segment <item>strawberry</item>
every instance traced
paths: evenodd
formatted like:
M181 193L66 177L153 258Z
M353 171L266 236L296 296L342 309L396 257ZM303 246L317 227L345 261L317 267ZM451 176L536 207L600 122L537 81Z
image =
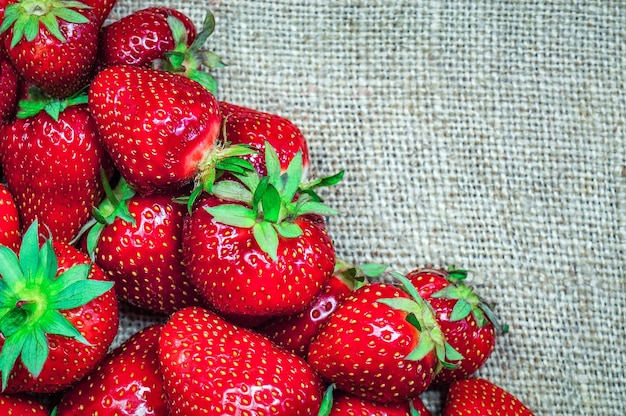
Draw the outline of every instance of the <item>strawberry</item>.
M118 0L82 0L83 3L91 7L96 19L97 26L100 28L105 21L116 4Z
M11 394L13 395L0 394L0 414L10 416L23 416L27 415L32 416L48 416L50 414L44 405L33 398L23 395Z
M213 186L213 195L206 195L197 201L190 216L186 218L183 233L184 262L188 276L215 310L233 319L237 317L252 321L282 315L294 314L304 309L319 293L333 271L335 260L334 248L322 215L333 215L336 211L313 199L307 194L297 195L302 175L301 152L296 155L285 174L281 174L277 153L267 144L265 155L268 175L261 178L255 170L236 177L243 182L220 180Z
M333 274L324 286L321 292L310 305L297 314L277 317L255 328L256 331L266 336L278 345L306 359L306 357L310 343L322 325L336 309L339 304L352 290L363 285L367 278L376 278L385 270L385 266L373 264L366 264L360 267L354 266L338 259Z
M191 45L196 36L196 30L192 21L184 14L174 9L162 7L152 7L139 10L125 16L102 29L98 48L99 58L102 65L106 66L126 64L130 65L150 67L155 59L163 59L166 52L173 50L176 46L175 41L179 38L185 38L186 46ZM173 29L168 22L168 16L172 16L180 21L184 33L174 34Z
M21 236L18 210L13 196L5 185L0 183L0 245L4 245L16 252L19 248Z
M455 381L451 384L448 391L442 416L471 416L494 415L519 416L533 416L532 411L527 407L515 396L496 385L485 379L479 378L470 378Z
M77 1L67 0L22 0L6 7L0 33L6 33L4 40L6 50L17 70L26 80L35 84L48 94L55 97L65 98L73 94L88 83L96 56L98 35L98 25L96 17L88 6Z
M288 416L317 414L323 397L323 385L318 375L300 358L276 346L266 338L250 330L238 327L207 310L197 307L188 307L174 313L162 329L158 350L160 364L172 416L192 416L201 414L216 415L253 415L262 416L279 415Z
M214 96L198 83L184 76L152 69L129 66L111 66L101 71L92 82L89 94L89 106L98 126L102 142L122 175L139 194L166 192L175 192L183 186L194 181L204 184L207 177L213 177L216 160L216 140L218 136L221 122L217 101Z
M14 196L20 212L22 227L27 229L36 217L49 229L56 241L69 242L91 217L91 208L102 200L104 193L100 180L100 169L112 173L112 165L100 143L96 125L80 95L62 102L55 100L44 102L36 100L29 103L23 114L3 129L0 144L0 159L6 178L7 184ZM62 111L58 112L64 105L69 105ZM42 105L47 111L39 111Z
M109 196L94 213L99 222L93 221L88 225L92 227L87 235L87 251L91 253L96 262L116 284L116 291L119 297L137 306L158 313L169 314L186 306L205 304L200 295L187 277L182 262L182 233L184 218L187 212L185 205L173 202L172 197L165 195L137 195L122 178L115 190L111 191L107 183L105 187Z
M380 282L371 283L358 288L345 298L322 327L311 343L307 360L327 381L335 384L337 388L362 398L383 403L406 401L416 397L427 389L441 365L448 365L447 359L458 359L458 354L446 342L429 305L416 293L414 288L404 276L393 273L402 285L396 285Z
M2 388L6 393L23 392L49 393L59 391L69 386L92 370L105 355L117 332L118 326L118 306L112 282L108 281L100 268L90 263L88 257L69 245L47 239L40 247L38 225L36 220L24 235L19 254L4 246L0 246L0 355L0 371L2 375Z
M406 403L390 403L384 404L371 401L348 394L344 392L338 391L331 395L334 386L330 386L326 393L318 416L431 416L430 412L419 398L415 398Z
M162 325L155 324L138 332L110 353L105 358L93 371L70 388L62 397L56 409L56 416L71 416L76 415L77 410L86 415L150 416L169 416L162 378L159 371L159 364L157 352L158 343Z
M448 343L463 355L463 359L458 362L453 362L457 368L443 368L437 375L432 386L444 386L457 379L466 378L482 367L495 348L496 334L504 332L498 323L494 314L489 306L476 294L474 290L463 283L467 275L467 271L451 268L450 270L426 269L418 269L408 273L407 277L416 288L421 297L428 301L434 310L439 325Z
M219 105L223 120L223 128L221 132L223 139L234 144L247 144L257 148L259 152L245 156L262 175L266 174L264 157L264 148L266 141L273 147L278 154L282 171L286 170L290 162L299 151L302 155L302 161L305 176L310 163L307 141L298 127L291 121L281 116L221 101Z
M4 52L0 50L0 126L10 121L14 117L17 101L18 87L19 81L19 77L17 72Z

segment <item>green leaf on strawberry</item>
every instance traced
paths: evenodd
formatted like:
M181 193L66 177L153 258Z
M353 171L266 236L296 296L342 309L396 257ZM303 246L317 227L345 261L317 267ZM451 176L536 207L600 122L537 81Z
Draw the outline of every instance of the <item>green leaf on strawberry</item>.
M233 226L252 229L254 238L259 246L272 260L276 262L279 236L285 238L295 238L301 235L302 231L298 225L292 222L294 218L305 214L336 215L338 211L312 199L309 194L299 194L303 169L302 155L299 151L289 165L285 173L281 173L280 163L276 151L270 144L266 142L265 149L266 176L261 177L256 171L248 170L243 174L233 173L240 182L228 180L213 186L213 195L225 200L235 202L206 208L215 221Z
M88 279L91 265L79 264L69 268L58 276L57 260L50 238L40 246L38 224L35 220L24 235L21 247L18 255L7 247L0 246L0 331L5 338L0 357L0 371L2 375L2 390L6 388L10 374L16 361L20 356L24 365L33 376L38 377L49 354L49 347L46 334L52 334L72 338L86 345L91 345L74 325L63 316L60 311L79 307L105 293L113 286L112 282Z
M441 366L445 368L455 368L456 366L449 361L458 361L463 359L462 355L446 342L445 337L437 322L434 312L428 303L421 297L412 283L406 277L399 273L393 272L392 276L398 280L403 288L412 298L380 298L378 302L389 306L395 309L407 312L407 321L418 329L422 334L419 339L418 344L413 351L406 356L405 359L417 361L425 357L431 351L435 349Z

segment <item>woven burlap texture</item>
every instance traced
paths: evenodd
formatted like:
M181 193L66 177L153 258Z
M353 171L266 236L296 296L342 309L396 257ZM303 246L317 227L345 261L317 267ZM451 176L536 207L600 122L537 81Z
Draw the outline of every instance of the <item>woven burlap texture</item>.
M625 2L455 1L338 1L236 0L147 2L120 0L111 16L113 20L142 7L165 5L184 11L200 26L207 8L215 14L218 28L208 43L229 65L214 72L220 83L219 99L281 114L298 124L309 141L314 175L346 170L344 182L324 192L327 202L342 212L328 221L339 256L355 263L380 262L402 273L423 265L446 267L451 264L472 270L470 281L510 327L510 333L500 338L496 351L480 373L515 394L539 415L626 415L625 353L626 149L625 131L626 11ZM118 343L155 318L129 310L123 318ZM434 412L441 408L441 395L429 392L424 399Z

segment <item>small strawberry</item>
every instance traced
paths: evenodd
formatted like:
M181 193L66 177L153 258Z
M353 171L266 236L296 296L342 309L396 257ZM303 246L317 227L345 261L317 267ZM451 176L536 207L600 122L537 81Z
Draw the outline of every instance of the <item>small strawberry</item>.
M70 388L62 397L57 407L55 416L74 416L78 410L84 415L153 416L169 416L163 383L159 370L159 364L157 350L162 325L156 324L139 331L117 348L109 353L97 368Z
M101 269L90 263L88 257L69 245L47 239L40 247L38 225L36 220L24 235L19 254L4 246L0 246L0 365L3 391L8 393L23 392L50 393L65 389L92 370L105 355L117 332L118 326L118 305L113 289L113 283L107 280Z
M0 160L6 177L7 185L13 194L19 209L22 227L27 228L36 218L49 229L56 241L69 242L91 217L91 209L102 200L104 193L100 179L100 170L104 169L109 175L112 171L112 165L100 143L97 127L81 95L65 101L52 100L46 101L41 97L25 104L24 113L20 112L17 119L3 128L0 144Z
M175 42L177 38L184 38L187 45L191 45L196 36L196 29L189 17L174 9L163 7L152 7L139 10L125 16L109 25L102 28L100 38L98 50L100 63L105 66L118 65L124 64L129 65L151 67L154 60L165 58L165 53L172 50L176 47ZM174 34L168 22L168 16L172 16L180 21L181 25L175 28L182 27L184 33Z
M0 50L0 126L11 121L14 116L17 104L17 98L19 81L19 77L17 72L4 52Z
M18 251L21 239L21 235L18 210L14 198L6 186L0 183L0 245L6 246L14 251Z
M533 416L533 412L527 407L515 396L496 385L485 379L479 378L470 378L454 381L450 386L448 391L442 416L472 416L495 415L518 416Z
M428 301L434 311L440 327L448 343L463 355L463 359L458 362L453 362L457 368L443 368L437 375L432 386L444 386L457 379L466 378L483 366L495 348L496 338L496 333L503 333L504 329L500 327L492 310L476 293L473 289L463 283L467 276L467 271L452 268L448 270L428 269L417 269L405 275L416 288L421 297Z
M131 66L111 66L100 72L92 82L89 94L89 106L98 126L102 142L122 175L139 194L175 192L185 185L195 181L200 189L215 177L215 166L222 150L216 145L221 123L217 101L212 94L195 81L178 74Z
M318 375L300 358L279 348L266 338L250 330L240 328L209 311L195 306L176 311L162 329L158 350L161 369L172 416L219 415L293 416L300 415L315 415L319 410L323 394L323 384Z
M44 405L35 399L25 395L20 395L14 394L10 395L4 394L0 394L0 414L8 416L49 416L50 414Z
M342 300L351 292L365 283L367 278L374 278L380 276L384 271L386 266L374 264L367 264L357 267L338 259L333 274L314 301L302 311L294 315L276 317L258 327L254 327L256 331L266 336L278 345L306 359L306 357L310 343L323 324L336 309Z
M201 296L187 277L183 265L182 242L182 233L184 220L187 210L185 206L175 202L167 195L137 195L122 178L113 192L106 182L105 187L108 197L94 212L95 219L88 224L90 229L86 239L87 250L95 261L116 284L116 292L121 299L140 307L158 313L170 314L183 307L204 304Z
M213 188L213 195L206 195L197 201L191 215L186 218L183 234L184 260L188 276L213 308L232 319L236 316L253 320L297 313L313 301L332 274L335 262L335 252L322 215L331 215L337 212L307 195L297 195L302 175L302 160L299 152L285 173L281 175L278 157L272 147L267 144L265 155L268 175L261 178L255 170L236 177L242 181L219 180Z
M26 80L36 85L51 96L63 98L70 96L88 83L96 56L98 35L98 26L97 19L90 7L78 1L68 0L22 0L5 8L4 19L0 28L0 33L6 33L4 40L6 50L17 70Z
M351 395L341 391L335 391L333 395L333 384L327 390L318 416L431 416L430 412L418 396L407 403L378 403Z
M401 286L378 282L368 284L352 292L339 306L322 327L311 343L307 360L327 381L335 384L337 388L362 398L383 403L407 401L418 396L428 388L440 366L447 365L447 359L458 359L458 353L447 344L430 307L417 293L412 285L405 277L395 273L396 278L401 282Z
M257 148L259 152L245 156L262 175L266 174L264 158L264 148L266 141L274 148L278 155L282 172L286 170L290 162L299 151L302 155L303 173L305 177L310 163L307 142L299 128L291 121L281 116L221 101L219 105L223 120L223 127L221 133L223 139L234 144L246 144Z

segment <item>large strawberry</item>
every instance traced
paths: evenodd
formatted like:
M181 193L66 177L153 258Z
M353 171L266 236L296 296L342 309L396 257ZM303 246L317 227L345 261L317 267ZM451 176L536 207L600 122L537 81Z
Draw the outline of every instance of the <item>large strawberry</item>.
M118 65L122 64L151 67L155 59L164 59L166 52L173 50L176 46L176 40L184 38L185 46L191 45L196 36L196 30L192 21L184 14L174 9L163 7L150 7L152 8L141 9L125 16L109 25L102 28L99 43L99 63L105 66ZM176 18L181 24L173 27L168 23L168 16ZM172 33L179 28L183 29L181 33Z
M379 282L368 284L352 292L339 306L322 327L310 346L307 360L326 380L335 384L337 388L362 398L380 402L402 402L418 396L428 388L440 366L447 365L447 360L460 357L446 342L429 305L420 297L407 279L399 274L393 274L401 281L402 286Z
M219 105L223 120L222 137L227 141L233 143L247 144L256 147L259 151L253 154L245 156L262 175L266 174L264 155L265 142L269 143L275 150L279 158L281 168L284 172L298 151L302 154L303 174L306 175L310 162L307 141L298 127L291 121L281 116L221 101Z
M336 211L314 200L308 195L297 195L302 175L302 161L300 152L295 156L286 173L281 174L278 158L272 147L267 144L265 153L268 175L261 178L254 170L238 177L243 183L227 180L217 182L213 189L214 194L205 196L200 199L185 222L183 248L187 274L212 307L231 318L238 317L250 322L275 316L292 314L303 310L317 295L333 272L335 261L335 252L322 215L334 214Z
M19 77L17 72L4 52L5 51L0 50L0 126L10 121L14 116L17 103Z
M5 185L0 183L0 245L6 246L15 251L19 249L21 238L21 234L18 209L13 196Z
M332 392L333 386L331 385L324 398L320 412L318 416L431 416L430 412L419 397L413 399L406 403L380 403L357 397L341 391Z
M382 265L372 264L367 264L357 267L349 264L341 260L337 260L333 274L324 286L320 294L302 311L297 314L277 317L255 328L257 332L261 333L280 346L306 359L306 357L310 343L323 324L332 314L343 299L352 291L361 286L370 278L378 277L383 273L386 267Z
M182 234L184 218L187 213L186 206L173 201L170 195L137 195L122 178L114 190L105 185L108 197L94 212L95 220L88 224L91 228L86 236L87 250L98 264L116 284L116 292L119 297L135 305L154 312L168 314L187 306L204 304L201 296L187 277L183 264L182 243Z
M55 392L66 388L91 371L105 355L117 332L118 326L118 305L113 289L113 283L107 280L101 269L90 263L88 257L69 245L48 239L40 246L38 225L35 221L25 234L18 254L6 247L0 246L0 369L2 376L2 387L5 392Z
M477 294L472 287L467 286L463 283L467 276L467 271L452 268L448 270L432 269L416 269L406 275L422 297L432 306L440 326L448 343L463 355L463 359L453 363L458 365L454 368L443 368L437 375L432 386L442 386L458 379L466 378L483 366L495 348L496 334L504 332L491 309Z
M277 347L266 338L252 331L238 327L207 310L196 307L189 307L174 313L161 332L158 351L161 369L172 416L221 415L291 416L302 415L317 415L322 400L323 388L321 379L302 359Z
M200 188L214 178L215 168L221 149L216 144L221 122L217 101L213 95L198 83L182 75L134 66L111 66L101 71L92 82L89 94L89 106L98 126L103 143L123 177L140 194L178 191L182 186L195 181Z
M450 386L448 391L442 416L475 416L492 415L515 416L533 416L533 412L516 397L502 388L483 378L470 378L454 381Z
M10 395L4 394L0 394L0 414L8 416L47 416L50 414L46 407L36 399L25 395L20 395L14 394Z
M85 104L71 105L59 112L65 104L55 100L50 100L46 111L40 111L35 102L31 102L24 115L3 128L0 144L0 159L8 185L18 205L23 229L27 228L36 217L49 229L56 241L69 242L90 218L92 207L100 203L104 195L100 177L101 169L112 173L112 165L100 143L96 125ZM80 102L80 97L74 97Z
M163 383L159 370L159 364L157 352L158 343L162 325L157 324L148 327L138 332L109 354L93 371L70 388L63 396L57 407L55 416L74 416L79 408L82 415L153 416L169 416Z
M63 98L70 96L88 83L96 56L99 24L95 15L90 7L78 1L66 0L22 0L6 7L0 33L6 33L4 40L6 50L17 70L26 80L36 85L50 95Z

